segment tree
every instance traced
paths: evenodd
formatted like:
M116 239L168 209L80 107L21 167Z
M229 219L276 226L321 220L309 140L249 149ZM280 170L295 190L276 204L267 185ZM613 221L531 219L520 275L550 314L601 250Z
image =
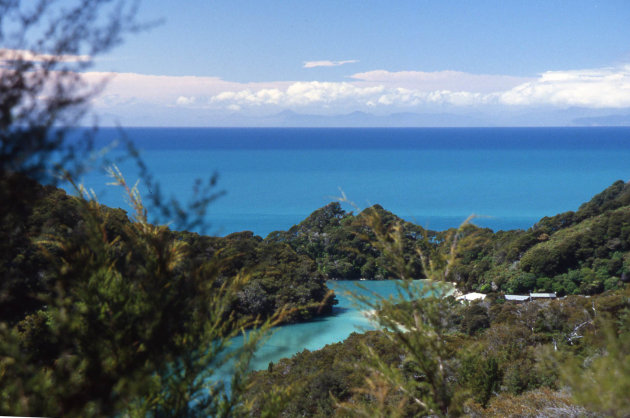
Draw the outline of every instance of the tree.
M622 311L617 313L618 319L606 312L595 319L598 324L597 337L600 347L591 357L586 359L573 356L560 365L561 376L564 383L571 389L571 393L577 403L593 411L612 417L627 417L630 413L630 400L628 396L630 389L630 309L627 307L630 301L627 288L622 294L626 306Z
M248 278L242 274L230 280L219 280L220 260L210 259L190 269L183 268L189 249L183 240L174 239L168 227L150 224L137 188L129 187L120 173L113 169L111 174L133 202L134 222L121 222L118 212L102 207L79 186L75 186L80 197L66 200L77 215L63 231L53 225L35 236L27 235L27 225L17 221L31 219L33 206L44 193L24 186L33 180L54 182L58 175L72 181L84 168L95 131L87 131L80 141L69 139L68 132L88 114L90 100L101 90L104 81L91 86L82 74L96 57L120 43L124 35L143 27L134 20L137 3L120 0L17 1L0 1L0 121L1 229L4 246L17 236L32 243L46 267L25 275L23 270L2 266L0 281L0 312L17 312L4 307L16 292L34 302L12 318L0 317L0 413L10 415L79 416L143 415L178 416L232 415L242 408L243 377L258 341L273 322L235 316L230 306ZM173 215L177 221L189 219L184 206L158 200L163 215ZM201 217L213 195L204 195L190 205L194 216ZM245 343L239 349L229 348L232 337L245 332ZM230 362L229 382L211 376ZM29 254L17 254L8 263L13 265Z
M214 259L191 271L181 269L187 253L185 242L172 239L169 228L149 224L135 189L127 189L137 208L134 221L125 225L121 235L108 238L108 212L93 200L77 199L83 224L66 236L56 233L38 241L51 262L49 285L41 297L44 305L41 309L24 317L16 326L10 327L4 322L0 328L2 353L0 360L0 412L23 415L86 416L110 416L116 414L186 416L228 415L241 406L238 397L248 362L261 335L271 325L270 321L248 335L245 346L237 350L228 350L230 342L244 328L259 325L247 317L236 317L231 310L232 301L248 279L242 276L228 282L218 283L216 271L220 264ZM231 383L231 396L227 395L224 382L212 378L217 369L233 360L235 370Z
M58 168L76 175L82 168L83 160L92 147L91 133L87 133L80 141L68 141L67 134L69 129L75 126L86 116L90 100L102 89L104 80L91 86L81 72L88 68L95 57L108 51L120 43L125 34L141 29L134 18L138 1L125 2L120 0L73 0L64 2L41 0L31 2L8 0L0 2L0 71L0 172L20 172L39 179L51 180L50 168Z

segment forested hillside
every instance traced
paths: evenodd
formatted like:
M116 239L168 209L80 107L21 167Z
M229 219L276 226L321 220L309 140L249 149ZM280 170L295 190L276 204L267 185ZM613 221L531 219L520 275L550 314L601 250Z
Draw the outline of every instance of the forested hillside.
M630 280L630 184L619 180L574 211L543 218L529 230L496 231L475 226L473 221L459 230L431 231L401 219L376 204L356 215L344 211L338 203L332 203L316 211L302 222L286 231L278 231L270 234L265 241L288 243L297 253L309 256L317 263L318 269L330 279L381 279L398 278L387 253L378 244L376 237L393 232L393 225L400 225L401 251L407 265L410 276L418 279L425 277L420 260L421 253L429 257L436 252L446 253L450 251L453 237L457 235L456 257L448 279L456 283L463 290L474 290L486 293L494 291L513 293L536 291L556 292L560 295L571 294L593 294L619 287L620 283Z
M283 307L299 308L290 316L291 320L306 319L318 312L330 312L332 300L323 308L308 305L325 300L325 279L382 279L397 278L390 257L377 242L376 236L389 233L395 225L399 225L403 244L401 250L412 277L424 278L420 255L448 251L455 230L435 232L402 220L377 204L356 215L343 211L339 203L332 203L314 212L302 222L286 231L276 231L263 240L249 232L234 233L224 238L202 236L194 233L169 231L171 239L187 243L188 251L182 270L193 270L209 259L220 258L219 278L227 279L245 270L252 278L234 302L234 310L242 314L267 316ZM563 294L593 294L617 288L630 279L630 184L618 181L576 210L544 218L530 229L496 232L469 224L460 229L454 262L449 278L463 290L515 292L546 291ZM1 317L15 321L40 308L38 294L46 291L48 284L48 260L35 241L51 236L76 237L84 233L77 199L56 188L42 186L20 175L2 178L4 192L20 199L7 199L2 208L3 216L0 272L4 278L0 308ZM130 221L123 210L103 207L105 233L108 238L119 240L119 267L132 271L141 260L127 258L126 227ZM21 194L10 194L18 188Z
M424 299L411 306L391 306L397 313L388 310L380 313L380 318L404 311L427 322L417 329L383 330L351 335L348 339L313 352L306 350L251 374L251 387L248 397L255 399L253 412L256 417L269 400L270 386L280 393L291 391L281 412L286 416L351 417L367 414L374 416L571 416L626 416L630 409L627 399L630 367L627 356L630 339L630 294L626 288L593 297L571 296L561 300L534 301L523 304L510 303L500 298L467 304L458 303L452 296L442 300ZM432 307L440 307L435 317Z
M268 317L281 309L291 310L284 319L290 321L309 319L313 315L330 312L335 297L328 297L324 276L309 257L297 254L287 244L267 242L249 232L235 233L224 238L203 236L188 232L166 231L169 241L187 244L185 255L178 268L182 279L188 272L197 270L206 262L213 261L217 271L207 271L208 277L216 275L219 284L241 273L249 276L248 282L233 301L233 311L243 315ZM52 275L55 268L47 251L56 251L59 256L63 256L63 249L44 250L40 242L52 237L68 239L79 244L86 232L79 199L68 195L61 189L41 185L23 176L2 176L0 187L3 195L1 234L4 238L0 244L0 276L3 280L0 295L0 317L16 322L43 307L41 295L50 293L55 279ZM117 268L129 275L134 275L145 262L134 252L128 232L130 221L125 211L100 206L104 235L108 241L115 242Z
M0 353L0 410L13 415L65 416L110 416L119 414L172 416L231 414L241 406L238 393L247 365L265 331L274 324L299 321L330 312L336 300L325 286L325 279L312 260L281 243L267 243L249 233L234 234L224 238L208 237L147 223L146 211L132 190L127 188L134 212L130 219L123 210L104 207L95 201L74 197L52 186L45 187L21 174L0 173L0 235ZM231 382L231 392L225 391L225 382L216 378L215 371L228 360L237 369ZM249 329L243 346L231 347L231 341Z
M404 221L379 205L375 205L356 215L344 211L337 201L317 210L299 224L294 226L287 231L276 231L267 236L266 241L288 243L297 253L307 255L317 262L319 270L331 279L342 279L347 280L360 279L377 280L397 278L388 257L377 244L376 233L387 234L396 225L400 225L405 240L404 257L409 262L412 274L418 278L423 278L422 268L417 252L418 247L428 252L436 248L436 244L444 234L426 230L409 222Z
M567 212L542 219L527 231L500 231L494 234L490 230L471 227L460 243L456 265L453 270L453 278L463 288L485 292L497 290L512 293L535 291L556 292L560 295L571 294L593 294L617 288L630 279L630 184L618 181L585 203L575 212Z

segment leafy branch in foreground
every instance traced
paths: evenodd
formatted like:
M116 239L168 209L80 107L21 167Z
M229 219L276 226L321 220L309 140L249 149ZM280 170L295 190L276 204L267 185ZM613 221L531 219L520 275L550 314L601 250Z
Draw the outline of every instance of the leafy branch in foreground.
M0 327L0 411L5 414L79 416L109 416L122 413L134 416L158 415L183 416L231 415L245 406L239 394L245 389L244 375L255 348L265 332L283 313L264 322L254 318L235 315L231 308L235 297L249 279L242 274L230 280L219 280L217 272L222 262L215 257L191 269L185 264L188 247L183 240L174 240L169 228L146 223L146 214L136 188L130 186L114 171L116 183L125 188L135 210L135 221L115 228L107 220L115 211L106 210L81 189L84 199L76 199L81 221L65 233L43 236L37 241L51 266L46 272L47 288L39 296L42 302L41 309L28 315L14 326L3 322ZM229 362L232 371L229 387L215 373ZM231 346L232 339L243 332L247 341L240 347Z
M378 325L385 336L403 352L399 362L386 361L369 346L364 347L366 363L358 366L364 369L367 377L363 386L355 389L358 398L337 405L341 414L368 416L455 415L459 413L462 403L459 395L450 381L455 374L452 360L454 356L453 346L447 342L455 328L453 318L448 316L457 311L453 308L457 302L449 293L445 280L449 274L449 268L456 256L458 237L471 218L467 219L461 227L447 238L448 252L439 252L435 250L428 255L419 244L416 250L421 261L424 275L427 279L419 283L411 279L409 262L404 256L404 238L399 224L385 226L377 211L368 211L363 218L365 223L376 235L375 243L390 261L389 267L401 278L396 298L386 298L374 293L369 296L354 295L355 299L372 313L371 317ZM431 248L428 242L424 242L424 248Z
M562 380L570 389L572 396L577 402L590 410L612 417L627 417L630 413L630 400L627 396L630 392L630 310L626 309L619 313L619 318L616 322L608 313L597 317L600 347L593 355L587 358L572 356L560 366ZM630 303L630 295L626 289L625 296L626 304Z
M0 1L0 171L24 173L38 180L55 181L50 175L50 167L62 168L76 176L85 168L85 158L92 151L94 131L89 129L76 141L69 140L68 134L73 127L85 122L91 100L101 91L106 81L100 78L95 80L84 72L93 65L95 58L120 44L124 35L141 30L149 25L139 25L135 18L139 1L107 0L69 0L61 2L48 0L22 1Z

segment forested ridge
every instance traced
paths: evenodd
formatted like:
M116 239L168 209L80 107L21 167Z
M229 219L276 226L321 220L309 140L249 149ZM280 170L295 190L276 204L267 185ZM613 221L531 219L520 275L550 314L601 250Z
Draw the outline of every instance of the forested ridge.
M400 225L404 244L402 252L413 278L425 278L419 255L449 251L447 238L456 230L432 231L405 221L378 205L368 208L356 215L343 210L336 201L316 211L303 221L286 231L273 232L263 239L249 232L233 233L223 238L205 236L189 232L168 231L172 239L187 242L189 255L182 269L195 269L204 261L218 256L223 260L218 276L225 279L245 270L252 277L244 289L233 307L242 314L267 316L284 306L302 307L291 315L292 320L306 319L316 312L329 312L332 301L323 308L303 308L311 303L325 300L325 280L336 279L352 280L361 278L371 280L398 278L389 258L376 243L374 227L364 221L367 216L378 216L380 233L389 231L393 225ZM543 218L529 230L497 231L468 224L461 229L454 263L449 278L463 291L519 293L534 291L555 292L559 294L594 294L617 288L630 279L630 184L618 181L576 210ZM42 185L18 175L2 178L5 195L3 233L0 270L5 278L0 311L3 317L17 320L38 307L36 294L45 290L47 262L34 240L51 235L67 236L81 234L81 223L77 199L54 187ZM125 210L103 207L106 235L112 239L120 237L120 254L125 255L125 225L130 222ZM119 257L129 270L139 261ZM12 194L13 189L20 189L20 194Z
M319 270L330 279L354 280L359 279L377 280L398 278L390 263L388 257L376 243L376 233L386 233L395 225L400 225L405 239L404 255L406 260L411 263L410 268L417 279L423 277L421 264L416 251L418 247L430 252L445 234L426 230L409 222L404 221L379 205L375 205L363 211L357 215L343 210L339 202L332 202L314 212L299 224L292 227L287 231L274 231L266 237L266 241L288 243L297 253L307 255L317 262ZM369 221L373 217L378 217L378 225L370 225Z
M346 213L336 204L330 204L287 232L276 232L267 238L288 242L299 252L312 255L322 272L337 272L340 266L354 272L353 278L395 278L396 269L384 269L371 276L364 265L393 265L384 245L372 245L385 233L398 233L401 265L415 278L434 277L433 271L422 271L421 257L428 255L435 260L451 257L448 268L437 267L463 291L474 290L488 294L485 300L468 303L457 302L454 297L433 298L428 291L410 302L382 300L365 308L377 309L374 319L384 329L351 336L344 341L313 352L307 350L268 366L268 370L251 373L251 397L257 400L254 415L263 410L268 397L261 389L269 386L291 391L281 412L287 416L500 416L627 416L630 410L626 395L629 388L630 297L627 284L630 272L630 184L619 180L574 211L543 218L529 230L495 232L469 223L448 231L428 231L398 219L377 205L358 214ZM516 303L505 300L504 293L525 293L539 291L555 292L567 298ZM376 232L360 220L362 216L385 220L369 224L383 230ZM335 254L344 261L336 264L330 254ZM351 248L368 249L357 253Z
M496 231L475 226L474 219L460 230L432 231L405 221L378 205L365 209L357 215L344 211L339 203L335 202L317 210L302 222L286 231L277 231L270 234L265 241L288 243L297 253L307 255L316 262L320 271L330 279L363 279L373 280L397 278L388 256L375 243L375 230L364 221L369 216L378 216L380 232L391 230L393 225L399 225L403 244L402 250L411 276L418 279L424 278L419 254L445 253L450 250L449 236L458 233L458 242L455 261L448 278L464 291L523 293L538 291L555 292L560 295L573 294L593 294L619 287L622 282L630 280L630 184L619 180L584 204L575 212L571 211L544 218L527 230Z
M74 197L53 186L44 186L20 173L2 173L0 180L0 235L0 386L0 411L6 414L60 416L112 416L123 412L134 416L209 415L230 416L245 407L239 394L247 366L260 340L272 325L300 321L330 312L336 301L313 261L282 243L268 243L248 232L237 233L224 237L210 237L151 224L137 195L119 179L130 200L133 214L104 206L88 196ZM215 372L228 361L235 369L226 392L227 381L216 379ZM239 335L245 338L241 346L231 347L232 341Z
M233 301L233 311L243 315L267 317L282 309L289 309L284 321L304 320L321 313L329 313L335 297L328 297L324 276L309 257L295 253L287 244L267 242L249 232L234 233L225 237L211 237L189 232L167 230L168 239L186 244L186 256L178 269L182 274L198 269L205 261L216 260L218 284L241 273L249 275L248 282ZM79 198L67 194L61 189L50 186L43 186L21 175L9 175L0 179L3 196L2 214L4 221L1 227L3 239L0 245L0 272L3 279L0 308L1 318L18 321L25 316L42 308L40 294L52 291L48 288L53 267L38 241L51 237L71 238L79 242L85 233ZM125 211L100 205L105 239L118 242L116 264L131 276L145 261L134 256L127 230L131 221Z

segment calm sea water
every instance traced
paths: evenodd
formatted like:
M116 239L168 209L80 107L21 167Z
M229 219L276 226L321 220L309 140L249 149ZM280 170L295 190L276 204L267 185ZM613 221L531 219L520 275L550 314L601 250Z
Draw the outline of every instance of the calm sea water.
M471 214L483 215L475 223L495 229L528 228L543 216L574 209L617 179L630 180L630 128L576 128L334 129L298 129L134 128L125 130L126 135L135 142L149 168L160 182L164 191L185 200L190 197L194 179L219 174L218 188L227 194L211 205L208 216L212 233L223 235L237 231L250 230L263 237L273 230L286 230L303 219L316 209L338 198L342 191L361 208L377 203L410 221L438 230L456 226ZM120 189L104 186L109 181L104 174L94 172L82 179L86 185L96 190L101 203L126 208ZM98 145L107 144L121 136L116 130L104 128L99 134ZM120 166L128 180L134 181L138 173L130 163Z
M276 362L282 358L289 357L304 350L317 350L328 344L339 342L347 338L352 332L363 332L376 329L376 325L368 319L366 308L357 302L355 295L363 295L375 301L374 294L386 299L391 297L399 301L399 281L393 280L382 281L331 281L327 283L328 287L334 290L339 303L332 309L334 314L308 322L276 327L270 337L258 350L251 363L251 370L259 370L266 369L270 362ZM416 281L417 293L421 295L422 281ZM238 336L233 343L238 346L242 343L242 338ZM227 367L223 371L227 378L232 371Z

